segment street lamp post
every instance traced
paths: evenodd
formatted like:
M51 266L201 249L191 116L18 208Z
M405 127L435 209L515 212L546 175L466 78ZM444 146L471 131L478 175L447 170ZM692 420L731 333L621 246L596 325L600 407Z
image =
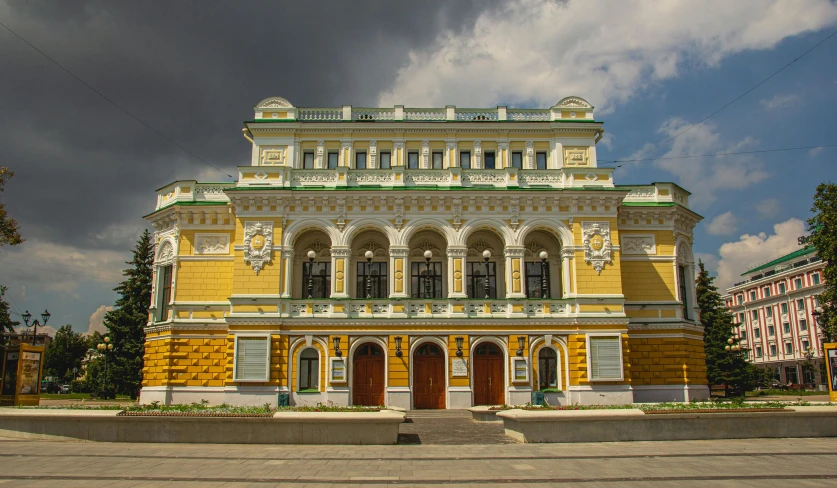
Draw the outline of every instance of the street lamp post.
M812 390L816 389L816 382L812 360L814 356L814 350L810 345L805 351L805 356L807 360L805 368L810 372L811 386Z
M369 299L371 298L371 294L372 286L370 276L370 268L371 264L374 254L373 252L368 250L364 254L367 262L366 265L366 298Z
M111 343L111 339L107 336L105 336L102 343L97 344L97 348L102 354L104 358L105 364L105 373L102 390L105 391L108 386L108 357L108 353L114 349L114 345Z
M426 262L425 288L425 298L431 298L430 268L430 261L432 257L432 251L427 249L424 253L424 257Z
M725 398L728 397L729 383L729 377L731 372L733 355L741 350L740 345L732 338L727 339L727 344L724 348L726 352L727 350L729 363L727 367L725 386Z
M485 265L485 269L486 273L485 272L484 291L484 299L490 299L489 269L489 260L491 256L491 251L487 249L482 252Z
M539 253L539 256L541 260L541 265L542 281L541 279L542 297L540 298L547 298L548 292L548 268L546 262L548 257L548 253L544 250Z
M33 328L33 336L32 345L37 345L37 329L39 325L45 326L51 316L47 309L40 315L44 323L40 323L36 318L32 324ZM21 315L24 321L25 325L28 331L30 326L29 322L31 319L32 315L26 310L23 315Z

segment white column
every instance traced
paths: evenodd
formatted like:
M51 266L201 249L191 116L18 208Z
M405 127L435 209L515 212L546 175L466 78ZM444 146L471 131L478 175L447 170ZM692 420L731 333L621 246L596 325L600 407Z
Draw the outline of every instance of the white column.
M505 289L507 298L526 298L524 283L525 275L523 260L525 248L522 246L510 246L504 248L505 266Z
M349 263L350 248L347 246L335 246L331 248L331 298L349 298L348 294L350 275L348 267Z
M292 298L293 294L293 276L294 254L294 249L286 249L281 252L282 265L284 270L283 282L282 286L283 292L281 296L283 298ZM307 290L307 283L302 283L302 290ZM303 297L307 299L307 291L303 292Z
M410 275L408 257L410 249L406 246L390 246L389 251L390 262L389 265L389 294L390 298L408 298L411 290L407 290L410 282Z
M448 298L467 298L467 277L466 268L467 246L449 246L446 251L448 259L447 273L448 291Z

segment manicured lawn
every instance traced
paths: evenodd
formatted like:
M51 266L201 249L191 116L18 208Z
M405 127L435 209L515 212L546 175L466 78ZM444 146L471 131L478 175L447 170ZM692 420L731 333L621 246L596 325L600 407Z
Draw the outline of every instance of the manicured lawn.
M787 390L772 389L768 390L758 390L745 393L747 397L770 396L803 396L824 395L828 395L828 392L825 392L813 390Z

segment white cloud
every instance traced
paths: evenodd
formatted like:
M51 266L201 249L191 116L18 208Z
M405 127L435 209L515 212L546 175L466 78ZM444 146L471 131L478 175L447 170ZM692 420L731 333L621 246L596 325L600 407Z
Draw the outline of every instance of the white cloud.
M610 132L606 132L602 137L598 143L602 145L609 149L612 149L613 144L614 140L616 137L611 133Z
M757 235L742 235L738 241L723 244L719 250L721 258L717 266L718 279L716 284L721 292L725 292L725 290L737 282L742 281L741 273L758 265L799 249L796 237L807 234L805 223L799 219L793 218L774 225L773 234L769 235L763 232Z
M760 100L760 104L766 109L770 110L780 108L785 108L800 103L800 97L795 94L782 95L778 94L769 99L764 99Z
M28 238L24 244L10 249L0 269L0 282L37 285L47 292L59 292L71 297L78 297L79 283L86 280L94 280L116 285L123 279L121 270L128 266L124 263L130 258L130 252L119 252L108 250L83 248L46 242L35 238Z
M714 235L728 235L733 233L737 228L737 219L731 210L715 217L707 225L707 233Z
M775 219L778 215L780 211L780 201L776 198L770 198L760 201L756 206L757 211L763 219Z
M753 155L736 155L712 157L696 157L702 155L735 152L756 146L758 141L748 137L734 142L723 141L721 134L713 124L705 123L694 127L686 132L682 131L690 124L681 118L672 118L663 123L658 132L666 139L683 133L670 143L671 147L667 152L656 157L665 158L652 163L657 167L675 175L675 181L693 194L690 198L690 207L701 208L716 200L716 194L728 190L740 190L769 177L762 162ZM643 148L628 159L637 158L652 147L649 142ZM646 157L655 157L655 152Z
M114 309L114 306L109 306L103 305L98 307L94 313L90 317L88 330L83 334L87 335L91 335L97 331L103 334L107 331L103 323L104 317L106 313Z
M719 259L717 255L709 253L695 253L695 258L698 260L703 262L706 270L712 275L717 275L717 270ZM696 265L695 270L696 276L699 270Z
M550 106L569 94L583 96L604 114L657 81L676 77L683 64L715 65L726 56L748 50L769 49L785 38L827 27L837 22L837 5L827 0L809 0L796 2L752 0L687 2L583 1L516 0L481 13L472 27L463 31L446 31L428 49L411 51L406 65L399 70L391 88L379 94L379 106L407 105L420 107L456 104L460 106L483 107L502 102L514 105Z
M818 147L810 150L808 152L809 157L814 158L815 158L821 154L826 148L822 147Z

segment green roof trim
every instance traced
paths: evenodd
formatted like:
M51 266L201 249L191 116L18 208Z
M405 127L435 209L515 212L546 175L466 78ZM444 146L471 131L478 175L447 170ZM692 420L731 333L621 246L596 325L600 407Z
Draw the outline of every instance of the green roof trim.
M532 188L510 187L499 188L493 187L465 187L437 186L433 187L415 186L400 186L396 187L390 186L369 185L353 187L346 186L338 187L312 186L296 187L279 187L259 185L252 185L226 189L230 191L271 190L294 191L307 191L312 190L335 191L356 191L379 190L410 191L418 190L429 191L546 191L555 191L559 192L568 191L624 191L618 189L607 187L588 187L563 189L549 188ZM657 204L651 203L650 205L675 205L672 203L667 203ZM640 205L649 205L649 204L640 203Z
M504 120L482 120L478 121L458 120L381 120L377 121L373 120L310 120L288 119L255 119L242 121L246 124L251 123L307 123L358 123L362 124L377 123L408 123L412 124L417 123L478 123L482 124L501 123L551 123L555 122L564 123L596 123L603 124L604 122L600 120L586 119L558 119L550 121Z
M769 262L749 270L740 275L743 276L759 271L773 267L784 262L790 261L816 251L813 245L808 245L803 248L775 259Z

